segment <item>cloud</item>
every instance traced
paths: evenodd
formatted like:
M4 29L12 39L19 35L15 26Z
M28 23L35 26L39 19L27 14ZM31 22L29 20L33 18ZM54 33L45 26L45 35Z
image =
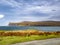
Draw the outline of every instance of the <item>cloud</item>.
M57 20L55 21L59 20L60 22L59 18L60 20L60 0L0 0L0 14L4 14L5 15L1 17L3 18L4 16L4 20L3 20L0 18L1 19L0 22L5 22L4 25L6 23L7 25L7 22L14 22L27 21L39 21L52 20Z
M0 4L9 6L14 7L21 7L19 6L23 4L17 2L13 0L0 0Z
M0 14L0 19L5 17L4 16L3 14Z

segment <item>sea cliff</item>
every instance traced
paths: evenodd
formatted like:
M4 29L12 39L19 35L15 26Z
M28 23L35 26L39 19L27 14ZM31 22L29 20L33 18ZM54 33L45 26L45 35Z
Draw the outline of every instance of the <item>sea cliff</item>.
M15 23L11 22L7 25L12 26L60 26L60 21L47 21L35 22L23 21L25 22L19 22L17 23L13 22Z

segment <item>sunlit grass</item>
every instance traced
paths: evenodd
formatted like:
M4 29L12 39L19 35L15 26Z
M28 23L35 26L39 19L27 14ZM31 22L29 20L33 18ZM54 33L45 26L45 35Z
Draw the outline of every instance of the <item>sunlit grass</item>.
M0 34L0 45L9 45L15 43L19 43L28 41L39 40L52 38L60 38L60 32L59 31L57 32L45 32L37 30L31 29L32 30L27 29L29 30L20 30L16 31L18 30L13 31L15 30L11 31L2 31L1 29Z
M21 36L23 37L19 36L4 36L0 37L0 45L9 45L10 44L23 42L35 40L39 40L51 38L60 38L60 35L47 35L49 36L43 35L38 36L40 35L32 35L30 36Z

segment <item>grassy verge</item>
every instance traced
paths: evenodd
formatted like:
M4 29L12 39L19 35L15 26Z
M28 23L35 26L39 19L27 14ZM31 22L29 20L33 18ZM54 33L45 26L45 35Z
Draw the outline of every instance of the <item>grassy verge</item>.
M60 35L47 35L49 36L43 35L32 35L30 36L21 36L23 37L19 36L0 36L0 45L9 45L10 44L23 42L35 40L39 40L51 38L60 38Z

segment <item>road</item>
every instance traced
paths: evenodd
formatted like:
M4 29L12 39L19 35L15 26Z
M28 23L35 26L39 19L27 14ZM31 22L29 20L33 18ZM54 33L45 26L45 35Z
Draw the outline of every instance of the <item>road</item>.
M51 39L41 40L32 41L21 43L11 44L14 45L60 45L60 38L55 38Z

